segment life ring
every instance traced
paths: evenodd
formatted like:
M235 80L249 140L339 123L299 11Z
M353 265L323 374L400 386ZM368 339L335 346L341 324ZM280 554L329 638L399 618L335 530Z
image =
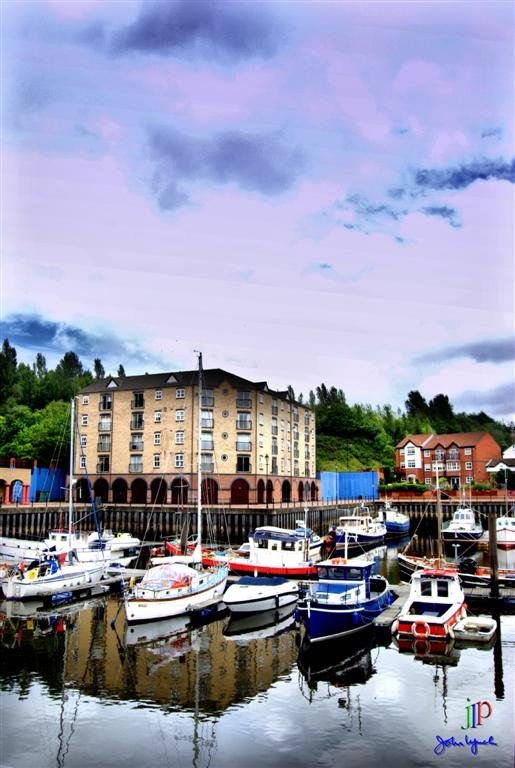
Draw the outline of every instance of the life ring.
M36 568L32 568L34 569L29 570L27 574L27 578L32 581L33 580L37 577L38 573L37 569Z
M411 629L412 633L416 639L424 639L428 638L430 631L429 625L425 622L419 622L413 622Z

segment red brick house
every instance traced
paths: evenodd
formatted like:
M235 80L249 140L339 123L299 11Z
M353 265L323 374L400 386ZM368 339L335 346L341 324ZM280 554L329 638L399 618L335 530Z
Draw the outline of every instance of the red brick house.
M437 467L439 478L445 478L451 487L455 489L479 482L489 482L490 476L486 468L490 461L501 459L501 448L488 432L471 432L440 435L424 434L406 436L396 447L396 472L404 476L406 480L432 485L436 483Z

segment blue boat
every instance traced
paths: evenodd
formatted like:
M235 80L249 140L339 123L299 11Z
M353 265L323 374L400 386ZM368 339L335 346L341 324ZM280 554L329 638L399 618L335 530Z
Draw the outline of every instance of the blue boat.
M397 507L391 505L389 501L386 500L383 507L379 512L379 519L383 521L385 526L387 535L401 536L409 533L410 527L410 520L408 516L400 512Z
M352 635L368 628L376 617L382 613L393 601L394 595L386 578L371 573L375 563L361 558L350 559L338 557L316 563L317 581L306 585L302 589L297 607L296 618L304 627L307 640L313 643Z
M386 528L383 522L377 518L373 518L368 507L361 505L353 509L349 514L339 517L338 525L330 530L328 537L332 540L333 548L339 549L343 549L344 545L355 548L359 546L362 549L368 546L376 546L383 543L386 532Z

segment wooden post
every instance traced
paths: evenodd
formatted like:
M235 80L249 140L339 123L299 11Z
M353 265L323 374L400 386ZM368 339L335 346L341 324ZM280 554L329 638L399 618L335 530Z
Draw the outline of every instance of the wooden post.
M496 513L495 509L492 505L489 510L488 517L489 545L489 549L491 573L491 581L490 598L499 598L498 569L497 541L496 534Z

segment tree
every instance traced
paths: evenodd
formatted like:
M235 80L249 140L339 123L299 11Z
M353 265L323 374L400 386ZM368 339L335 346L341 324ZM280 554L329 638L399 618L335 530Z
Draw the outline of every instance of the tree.
M105 370L101 362L100 358L95 358L94 363L95 378L98 379L96 380L103 379L105 376Z
M126 376L125 371L123 365L120 364L118 370L117 376L121 378L123 378Z
M16 349L10 345L8 339L4 339L0 356L0 404L5 403L12 392L12 389L16 379L17 365L17 356Z
M405 405L408 418L409 417L428 417L428 406L425 399L418 390L409 391Z
M41 353L37 353L35 365L35 372L38 378L38 379L42 379L48 374L47 368L46 359Z

